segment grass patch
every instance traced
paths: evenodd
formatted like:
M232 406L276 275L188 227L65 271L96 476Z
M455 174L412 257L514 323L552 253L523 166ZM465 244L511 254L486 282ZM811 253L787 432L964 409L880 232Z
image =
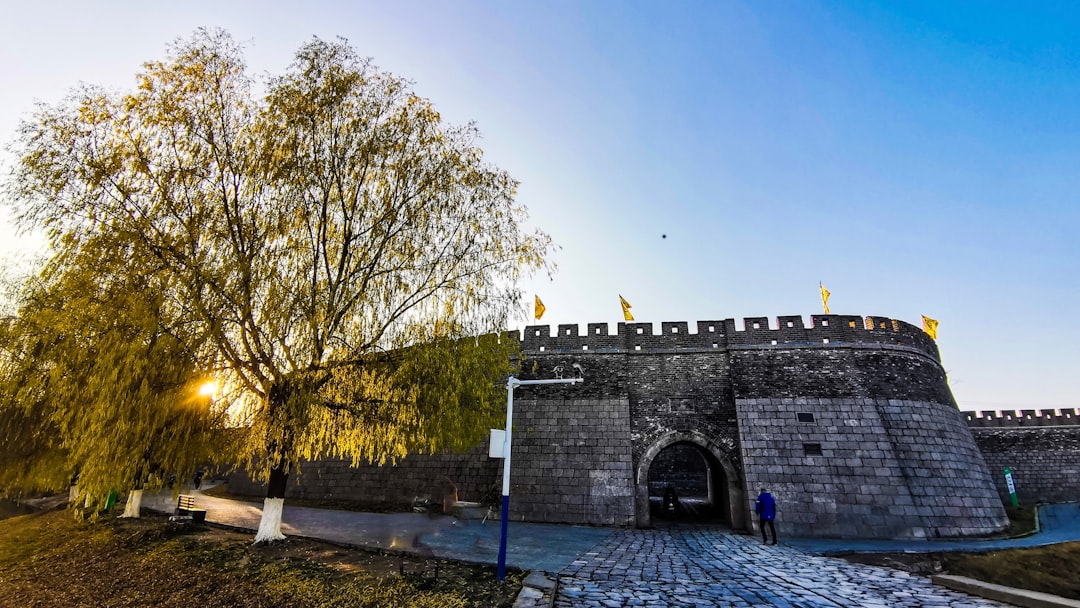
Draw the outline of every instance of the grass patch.
M1080 601L1080 579L1075 575L1080 569L1080 541L1036 548L1007 550L979 553L961 553L957 552L918 554L850 554L838 556L849 561L895 568L919 574L947 573L1012 587L1047 593ZM1006 507L1006 511L1010 519L1010 525L1003 533L1007 536L1021 536L1036 531L1036 507L1021 506L1017 508Z
M947 572L993 583L1052 594L1080 601L1080 580L1075 573L1080 572L1080 543L1075 542L1028 549L1015 549L979 554L944 554L937 556Z
M511 570L505 583L497 582L494 568L417 557L372 553L304 539L290 539L268 545L252 546L252 535L208 527L177 527L162 517L145 517L135 520L104 517L94 523L76 521L72 511L53 511L8 518L0 522L0 606L77 606L102 605L125 607L172 604L228 608L241 608L270 605L285 606L423 608L512 607L525 573Z
M922 575L944 573L963 576L991 583L1046 593L1080 601L1080 580L1075 576L1080 569L1080 541L1036 548L1007 550L983 553L892 553L864 553L836 555L850 562L888 567Z
M1010 521L1009 525L1003 533L1007 537L1021 536L1033 533L1037 530L1036 519L1037 515L1037 511L1034 506L1024 505L1015 508L1010 506L1005 508L1006 513Z

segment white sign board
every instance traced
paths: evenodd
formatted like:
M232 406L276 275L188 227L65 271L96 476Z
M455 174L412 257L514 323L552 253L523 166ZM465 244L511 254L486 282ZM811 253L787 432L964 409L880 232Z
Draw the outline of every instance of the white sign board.
M504 458L505 438L505 430L501 429L489 429L490 431L489 458Z

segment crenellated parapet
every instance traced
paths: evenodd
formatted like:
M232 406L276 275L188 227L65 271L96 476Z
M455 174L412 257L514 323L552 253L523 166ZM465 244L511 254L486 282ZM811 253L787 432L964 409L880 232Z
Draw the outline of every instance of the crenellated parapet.
M1080 426L1080 412L1076 408L1070 409L1044 409L1036 410L1032 409L1014 410L969 412L964 412L968 426L974 428L1005 428L1051 426Z
M822 346L851 344L904 346L921 350L936 360L940 360L936 343L920 328L906 322L884 317L822 314L811 316L808 327L801 315L779 316L773 324L765 317L744 318L740 329L734 319L697 321L693 328L688 322L662 322L657 333L653 323L618 323L613 334L608 323L588 323L583 331L578 324L558 325L553 332L550 325L527 326L521 339L523 350L528 353L551 352L619 352L690 349L723 349L754 346Z
M725 321L698 321L695 333L691 333L688 322L662 322L659 333L654 333L653 323L618 323L616 333L611 333L608 323L589 323L583 333L577 324L559 324L553 333L548 325L526 327L522 340L522 348L525 352L612 351L624 351L693 348L726 348Z

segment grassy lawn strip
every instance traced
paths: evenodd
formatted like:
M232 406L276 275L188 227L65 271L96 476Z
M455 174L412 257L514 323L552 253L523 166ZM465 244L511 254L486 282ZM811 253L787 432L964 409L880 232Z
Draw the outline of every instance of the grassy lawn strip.
M1048 593L1080 601L1080 579L1076 574L1080 569L1080 543L1064 543L1045 547L1026 549L1014 549L983 553L885 554L881 553L847 554L838 556L852 562L897 568L920 574L946 573L1017 588ZM1030 505L1017 508L1005 507L1011 523L1002 536L1022 536L1036 531L1036 509Z
M922 575L944 573L963 576L991 583L1052 594L1080 601L1080 579L1076 574L1080 569L1080 541L1036 548L1007 550L983 553L961 553L953 552L924 554L920 553L861 553L836 555L850 562L895 568Z
M310 540L292 539L266 546L252 546L252 535L207 527L178 527L157 516L125 521L107 515L95 523L78 522L71 510L58 510L8 518L0 522L0 606L100 606L131 607L153 605L174 605L238 608L272 605L276 606L452 608L511 607L525 573L510 571L506 584L497 582L493 568L438 560L356 551Z
M1028 549L1015 549L979 554L942 554L935 556L948 573L964 576L992 583L1052 594L1080 601L1080 578L1077 574L1080 570L1080 543L1075 542Z

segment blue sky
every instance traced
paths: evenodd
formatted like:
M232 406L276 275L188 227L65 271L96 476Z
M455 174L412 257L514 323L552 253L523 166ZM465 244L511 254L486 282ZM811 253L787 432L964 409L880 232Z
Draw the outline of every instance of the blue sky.
M521 179L520 200L561 246L553 281L539 276L524 287L544 299L548 324L621 321L618 293L628 300L638 321L683 321L819 313L819 280L832 292L832 313L888 316L918 324L922 314L939 319L941 357L962 410L1080 406L1080 331L1074 321L1080 299L1080 54L1080 4L952 2L305 2L192 2L155 7L149 2L26 3L6 8L0 30L0 138L7 141L36 98L54 103L79 80L125 89L144 60L162 57L166 43L201 26L223 26L245 44L253 73L280 72L299 44L313 36L343 36L382 67L410 78L450 122L477 121L488 159ZM6 254L35 245L6 235Z

